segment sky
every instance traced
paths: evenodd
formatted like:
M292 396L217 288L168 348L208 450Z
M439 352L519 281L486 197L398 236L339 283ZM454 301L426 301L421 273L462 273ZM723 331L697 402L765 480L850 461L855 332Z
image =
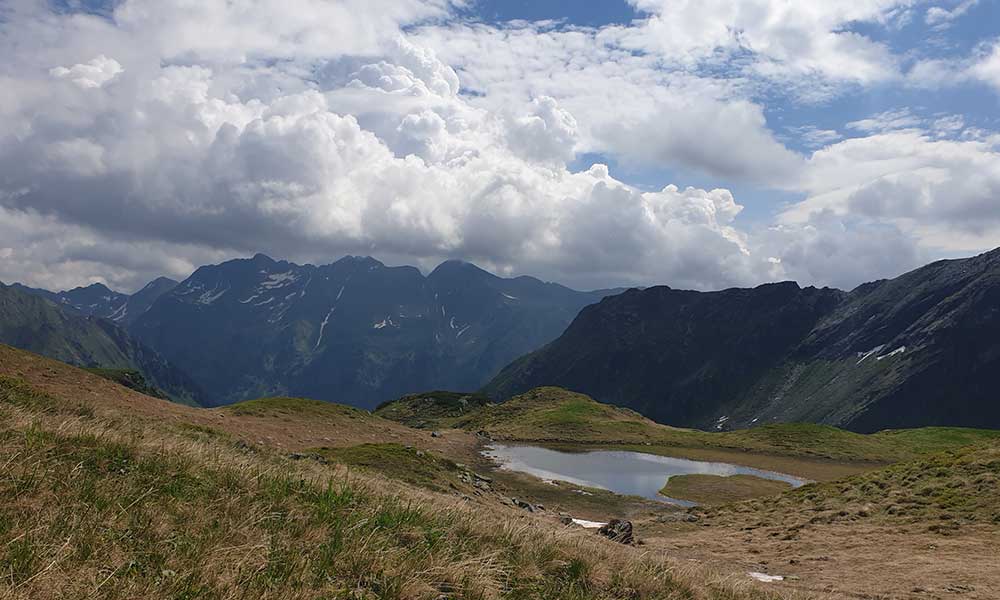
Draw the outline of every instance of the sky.
M352 253L429 270L444 259L461 258L503 275L529 274L581 288L659 284L705 290L783 280L849 289L863 282L894 276L933 260L973 255L1000 245L1000 0L845 0L837 2L685 0L0 0L0 280L60 290L96 282L130 293L161 274L182 279L199 266L258 253L319 265Z

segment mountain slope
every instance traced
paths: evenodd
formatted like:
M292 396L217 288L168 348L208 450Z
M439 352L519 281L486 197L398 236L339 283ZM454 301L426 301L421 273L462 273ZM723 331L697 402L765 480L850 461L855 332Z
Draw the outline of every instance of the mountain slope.
M201 397L195 384L156 352L131 338L128 333L107 320L71 314L55 304L43 298L0 283L0 342L78 366L111 369L137 370L154 386L161 389L177 401L196 404Z
M390 398L430 389L475 389L510 360L555 338L582 307L602 298L603 292L578 292L530 278L502 279L466 263L448 262L425 277L414 267L389 267L370 257L346 257L327 266L301 265L260 256L204 267L155 302L131 327L132 333L192 375L218 405L269 395L304 396L370 407Z
M54 292L38 288L32 288L16 283L11 286L21 291L50 300L68 312L79 315L106 318L124 325L132 323L143 313L162 295L173 289L179 283L163 276L149 283L135 294L129 295L113 291L102 284L96 283L86 287L79 287L68 291Z
M799 289L794 283L777 284L746 290L700 293L657 288L629 292L585 309L561 337L544 348L509 365L485 388L492 396L507 397L541 385L557 385L590 394L597 399L635 409L661 422L706 428L746 427L769 422L817 422L867 432L881 429L933 425L1000 427L1000 405L994 393L1000 383L1000 250L972 258L937 262L892 280L869 283L847 294L834 290Z
M12 286L20 291L29 293L51 301L70 313L87 316L92 316L113 319L121 312L128 301L128 295L112 291L103 284L97 283L84 287L78 287L68 291L54 292L37 288L31 288L16 283Z

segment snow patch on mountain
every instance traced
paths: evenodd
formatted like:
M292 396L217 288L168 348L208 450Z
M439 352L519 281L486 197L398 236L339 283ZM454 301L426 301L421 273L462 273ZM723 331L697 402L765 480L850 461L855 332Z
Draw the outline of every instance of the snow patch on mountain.
M318 338L314 347L314 350L318 349L323 339L325 329L329 322L337 306L332 306L325 317L321 323Z
M273 289L283 287L292 284L299 280L300 276L292 270L284 273L270 274L260 285L261 288L266 289Z
M902 346L897 348L891 352L885 355L877 357L876 360L880 361L887 358L904 353L906 350L906 346Z
M859 359L855 365L859 365L871 356L875 355L883 349L885 345L879 345L866 352L859 352L858 355Z
M229 285L220 290L218 286L217 286L209 291L205 291L197 298L196 303L204 305L210 305L220 298L230 290Z

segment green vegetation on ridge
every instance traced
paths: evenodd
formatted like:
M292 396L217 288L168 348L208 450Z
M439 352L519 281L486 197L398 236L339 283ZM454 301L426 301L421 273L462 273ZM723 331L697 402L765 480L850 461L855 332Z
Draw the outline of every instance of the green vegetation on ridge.
M455 426L461 418L486 405L491 404L492 400L481 394L444 391L433 391L417 394L408 395L396 400L382 403L375 409L374 414L415 428L450 428Z
M541 387L499 404L487 404L453 421L453 426L472 431L485 431L497 440L538 443L648 447L646 451L654 451L658 448L681 448L710 449L844 461L891 462L911 459L931 453L993 439L1000 440L1000 431L942 427L885 431L873 434L859 434L829 426L813 424L771 424L744 430L721 432L709 432L671 427L656 423L631 410L600 403L585 395L554 387ZM382 409L381 414L392 415L389 405Z
M267 417L272 416L332 416L363 420L370 418L370 414L366 411L345 405L302 398L284 397L271 397L242 402L225 406L217 410L225 411L237 416Z

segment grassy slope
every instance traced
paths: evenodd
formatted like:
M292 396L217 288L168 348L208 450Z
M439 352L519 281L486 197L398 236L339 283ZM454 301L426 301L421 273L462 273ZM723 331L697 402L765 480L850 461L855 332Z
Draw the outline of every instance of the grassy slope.
M139 371L132 369L87 368L86 368L85 370L93 374L104 378L143 394L153 397L163 399L169 399L168 395L164 392L150 385Z
M393 421L399 422L411 427L426 429L438 429L454 427L458 420L492 402L489 398L483 395L444 391L433 391L424 393L409 395L394 401L386 402L377 407L374 414Z
M269 446L249 448L224 435L189 435L212 429L135 415L125 408L107 417L98 396L82 392L78 400L41 393L14 377L0 378L0 588L0 596L17 599L78 598L232 598L237 597L370 599L439 598L546 598L571 600L669 598L736 600L773 596L702 573L679 574L671 563L576 530L564 529L501 506L477 508L441 495L419 491L315 461L293 461ZM254 418L285 420L265 402ZM342 451L346 462L365 460L365 448ZM291 408L288 402L278 402L280 410ZM184 407L168 407L177 416Z
M362 444L345 448L333 449L319 449L314 452L320 456L351 467L381 474L396 480L436 491L447 492L448 483L459 489L458 476L461 468L455 462L428 452L393 443Z
M773 496L791 489L791 485L784 482L765 479L750 475L719 476L715 475L691 474L693 475L680 475L671 477L659 492L665 496L692 501L701 504L725 504L765 496Z
M272 397L247 401L226 406L216 410L240 417L262 417L266 418L285 417L305 418L316 417L355 419L363 421L371 419L371 415L365 411L344 405L308 399L287 397Z
M840 522L869 521L915 526L932 532L948 534L969 526L984 524L994 527L1000 524L1000 442L990 441L979 444L945 451L834 482L810 484L767 501L752 501L715 509L707 509L710 517L724 520L735 517L741 521L752 520L775 523L787 523L791 534L807 527Z
M810 424L767 425L747 430L713 433L660 425L630 410L599 403L584 395L557 388L539 388L497 405L489 405L457 421L458 426L471 430L485 430L496 439L509 441L671 447L733 450L745 452L851 461L893 462L915 458L929 453L991 439L1000 439L1000 431L951 428L931 428L882 432L870 435L862 435L827 426Z

